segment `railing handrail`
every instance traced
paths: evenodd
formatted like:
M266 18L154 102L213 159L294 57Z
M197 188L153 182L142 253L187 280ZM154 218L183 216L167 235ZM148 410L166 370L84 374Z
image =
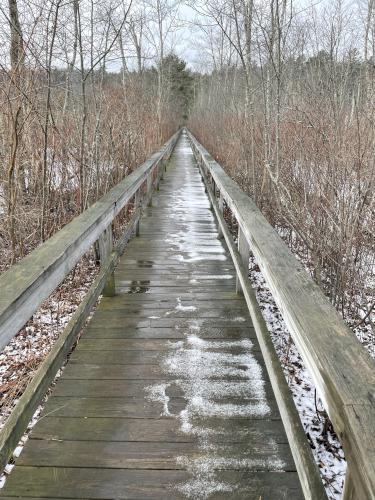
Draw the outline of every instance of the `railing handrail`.
M337 312L260 211L255 204L225 172L191 133L187 131L194 150L201 164L211 176L215 186L236 218L243 235L261 270L314 382L320 396L343 446L348 465L348 470L344 496L348 499L375 499L375 364L364 348L345 324Z
M24 325L45 299L49 296L76 264L85 252L95 243L117 215L164 158L168 156L177 141L180 132L178 131L155 153L139 167L113 188L99 200L20 261L11 267L0 276L0 352Z

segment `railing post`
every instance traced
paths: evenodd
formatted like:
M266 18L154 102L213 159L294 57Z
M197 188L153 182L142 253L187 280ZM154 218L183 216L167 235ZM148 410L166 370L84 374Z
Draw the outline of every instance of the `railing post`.
M201 167L203 175L202 176L203 182L204 180L205 193L208 194L208 171L206 170L206 166L203 161L203 157L201 157Z
M134 207L135 211L139 210L140 212L141 206L140 193L140 189L138 189L135 194ZM135 225L135 235L138 236L139 236L140 232L140 215L142 214L139 214L139 217Z
M159 190L159 183L160 181L159 174L160 176L159 171L159 164L157 164L156 169L156 185L155 187L158 192Z
M241 259L241 261L244 266L246 270L248 270L249 264L250 251L248 243L242 230L240 226L238 226L238 249ZM238 275L237 274L236 281L236 293L238 294L242 293L242 289Z
M224 199L222 194L220 190L219 194L218 203L218 207L221 214L224 215ZM218 224L218 232L219 238L222 238L223 236L223 232L220 224Z
M98 242L99 244L99 250L101 265L103 265L108 260L113 248L113 240L112 227L110 224L103 232L99 238ZM115 284L114 273L112 272L107 281L104 287L103 292L103 296L110 297L115 296Z
M163 180L164 176L165 169L166 163L166 161L162 160L160 163L160 179L159 179L160 181Z
M147 202L148 206L151 206L152 204L152 188L153 188L152 184L152 179L153 171L151 170L148 175L147 180L147 192L146 194L147 198Z

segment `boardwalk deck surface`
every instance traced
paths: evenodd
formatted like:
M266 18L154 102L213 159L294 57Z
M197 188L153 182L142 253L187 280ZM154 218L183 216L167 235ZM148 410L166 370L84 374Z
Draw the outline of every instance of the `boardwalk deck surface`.
M141 235L131 241L116 271L117 296L104 298L69 361L2 492L1 497L37 498L136 499L212 498L261 500L296 499L303 498L294 463L244 299L235 293L235 270L225 246L218 236L217 229L189 144L183 134L174 152L166 176L141 222Z

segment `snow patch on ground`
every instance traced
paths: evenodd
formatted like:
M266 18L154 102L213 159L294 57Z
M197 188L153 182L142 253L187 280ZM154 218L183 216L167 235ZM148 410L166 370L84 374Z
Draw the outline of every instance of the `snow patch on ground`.
M192 319L185 332L185 337L182 341L168 343L168 351L162 363L167 377L171 375L177 378L166 383L151 385L146 388L146 398L162 404L162 415L173 417L179 421L180 431L185 434L197 436L199 451L195 456L178 456L177 463L185 468L192 474L192 478L177 487L188 498L205 499L216 493L236 491L238 486L222 480L218 471L223 469L252 470L269 465L270 470L282 470L286 466L277 456L277 444L272 440L267 444L273 451L274 457L266 464L265 459L259 458L252 459L244 457L240 452L238 456L225 457L225 444L220 443L216 436L227 434L227 429L220 426L210 427L210 417L226 419L230 418L263 417L269 415L271 411L266 399L265 388L262 369L252 351L253 345L250 339L230 340L206 340L200 336L204 327L200 326L197 320ZM180 399L182 396L187 403L180 412L173 414L170 409L170 399L168 395L173 388Z
M13 452L12 456L0 476L0 489L3 488L9 475L14 467L16 461L21 454L27 441L28 441L30 433L36 424L39 420L45 404L55 385L57 380L61 377L64 367L62 367L57 373L54 380L49 389L47 393L44 397L41 405L39 405L27 427L27 428L24 434L21 438L17 446Z
M165 383L161 384L145 387L148 394L148 398L150 401L162 403L163 407L162 416L170 416L171 414L168 407L169 402L170 398L167 396L166 391L169 385Z
M329 422L321 402L316 395L315 387L301 357L292 340L286 325L260 270L252 256L250 262L250 278L257 297L258 302L283 368L285 376L290 388L304 428L312 449L314 457L321 472L328 496L332 500L339 500L341 497L346 469L346 463L341 445Z
M193 312L197 310L197 307L195 306L184 306L182 305L180 297L178 297L177 300L177 305L175 308L176 311L191 312Z
M83 258L73 271L68 275L64 281L42 305L25 326L9 343L0 354L0 428L2 428L6 420L12 411L26 387L49 352L86 294L97 273L98 268L92 258Z
M184 262L188 263L204 261L226 261L228 257L224 254L219 254L221 253L215 254L205 254L193 252L191 252L189 256L190 257L185 257L184 255L178 254L173 257L176 260L180 262Z

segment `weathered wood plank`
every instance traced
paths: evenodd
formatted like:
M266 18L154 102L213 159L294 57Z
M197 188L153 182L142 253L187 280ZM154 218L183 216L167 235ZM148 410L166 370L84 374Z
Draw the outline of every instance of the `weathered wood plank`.
M22 466L51 467L71 467L125 469L155 469L184 470L184 464L175 459L182 455L188 460L204 457L195 442L149 442L145 441L131 442L107 441L105 447L101 441L56 441L34 440L33 446L28 448L20 457L18 464ZM238 455L244 460L248 459L248 464L242 468L247 471L267 471L269 467L269 461L283 460L284 472L294 471L294 463L288 445L279 444L276 451L274 445L262 443L253 443L249 449L248 444L238 443L226 443L225 451L221 457L228 460L227 470L236 470L238 465L229 463L232 457Z
M147 401L147 405L145 399L127 398L118 397L114 398L109 397L103 398L96 397L89 398L75 397L50 397L45 408L45 414L52 414L58 417L94 417L117 418L121 417L126 418L160 418L162 413L160 402ZM169 405L170 416L166 415L163 417L169 419L178 414L186 408L186 401L182 398L170 398ZM265 417L256 413L250 416L250 409L259 405L262 402L254 400L243 405L249 408L249 412L242 416L249 421L263 419ZM266 416L269 419L279 419L278 409L275 401L269 401L269 410Z
M120 319L125 318L129 320L134 318L143 319L155 319L155 320L168 318L183 319L194 317L199 313L200 318L204 319L209 318L214 322L217 320L221 321L224 318L235 323L243 322L237 318L246 318L247 312L244 308L226 307L221 309L203 308L196 306L186 306L174 303L166 309L159 308L155 310L139 307L138 310L127 308L100 309L97 314L98 319L108 319L114 316Z
M32 433L32 439L80 441L144 441L147 436L147 441L164 442L199 442L199 436L182 432L180 424L177 420L164 419L98 418L46 416L37 423ZM255 443L261 443L266 440L279 444L284 444L288 443L281 420L252 420L250 425L245 419L235 419L225 420L213 417L204 419L205 424L212 429L220 429L220 433L212 436L213 443L241 443L249 448ZM195 422L199 427L204 422L197 418Z
M86 338L99 338L103 339L122 338L156 339L179 340L186 338L186 331L180 329L176 329L172 327L156 328L134 328L112 327L96 327L92 324L85 333ZM236 326L214 327L206 327L200 330L200 337L203 339L219 339L226 338L234 340L247 338L252 339L256 338L255 330L252 328Z
M36 497L106 499L110 498L123 499L136 498L165 500L166 496L170 499L182 499L187 497L176 488L185 484L191 479L191 475L185 471L167 470L163 471L151 470L96 469L48 467L18 467L8 479L9 486L17 497ZM242 499L246 498L257 499L261 498L276 500L301 500L301 494L296 473L263 472L233 471L220 471L221 480L233 486L233 493L229 495L228 491L212 495L212 499Z
M148 392L147 388L150 388L152 384L146 380L127 380L126 386L122 380L113 380L109 383L105 380L94 380L96 381L77 379L68 379L62 378L54 391L54 397L101 397L99 398L114 397L142 397L143 394L147 399ZM184 385L177 382L178 383L169 383L166 393L168 397L176 397L185 398ZM227 399L235 400L241 402L251 401L257 398L250 392L243 392L240 397L232 397ZM264 390L265 394L268 398L272 398L272 390L269 382L264 383ZM236 388L238 381L234 380L230 381L226 380L226 386Z
M109 259L111 254L113 250L113 240L112 225L110 224L103 232L100 236L98 242L100 259L101 265L105 265L106 261ZM113 271L108 277L107 281L103 289L103 295L106 296L111 297L115 295L115 284Z
M68 370L66 370L63 376L64 378L88 380L88 379L95 380L132 380L136 379L157 380L172 380L178 378L185 378L181 375L168 375L160 364L152 364L124 365L120 364L116 365L98 364L91 364L81 365L72 363ZM219 372L214 374L209 378L212 380L242 380L246 379L246 375L247 365L236 365L236 369L233 375L224 373L223 375Z
M123 351L127 352L134 351L144 352L151 351L157 351L161 353L170 352L171 348L171 343L167 342L163 339L95 339L84 337L80 341L80 352L87 351L111 351L111 350L119 352ZM224 352L235 355L245 351L239 347L233 347L233 339L226 339L221 339L220 346L220 352ZM218 351L215 341L211 341L207 339L205 348L207 351L212 350ZM211 343L213 347L209 347Z
M69 367L69 371L64 372L64 378L87 380L137 380L141 379L150 380L165 380L165 374L160 365L145 364L133 365L119 365L93 364L81 365L73 363Z

